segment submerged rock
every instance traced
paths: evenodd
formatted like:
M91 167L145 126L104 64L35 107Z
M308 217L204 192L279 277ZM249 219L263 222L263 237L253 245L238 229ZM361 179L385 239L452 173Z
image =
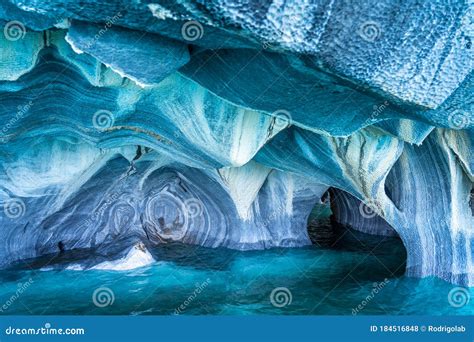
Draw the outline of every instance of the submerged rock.
M155 260L146 247L143 243L139 243L130 248L130 249L126 256L120 259L111 261L106 261L92 267L91 269L102 270L113 270L118 271L129 270L141 267L147 266L155 262Z

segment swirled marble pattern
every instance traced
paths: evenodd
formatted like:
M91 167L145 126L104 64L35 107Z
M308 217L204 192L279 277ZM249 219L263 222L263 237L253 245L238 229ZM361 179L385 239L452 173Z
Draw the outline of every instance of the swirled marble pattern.
M454 283L474 286L474 189L473 6L468 2L337 1L197 1L7 0L0 3L0 20L4 29L0 39L0 242L0 267L33 258L77 255L84 261L70 268L128 269L154 260L148 250L153 245L175 241L212 247L221 246L240 250L300 246L310 243L306 227L308 215L328 189L333 195L332 205L335 219L365 233L400 236L407 250L407 274L413 276L436 276Z

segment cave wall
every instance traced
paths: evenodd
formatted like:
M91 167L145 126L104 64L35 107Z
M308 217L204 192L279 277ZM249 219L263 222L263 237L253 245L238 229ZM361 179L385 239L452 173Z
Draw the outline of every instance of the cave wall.
M437 4L386 1L351 3L345 1L248 3L212 1L157 2L152 4L137 2L8 0L0 3L0 16L4 29L0 39L0 199L3 209L0 216L0 259L4 268L14 261L57 252L59 241L67 249L107 247L119 241L126 247L141 241L152 244L170 240L207 246L248 249L309 244L305 224L311 208L330 186L345 191L354 203L338 205L341 221L344 216L362 230L373 231L385 222L402 238L408 253L407 274L414 276L436 276L452 282L473 285L474 279L472 242L474 231L472 211L474 117L473 102L472 8L467 3ZM361 202L381 219L367 223L356 215Z

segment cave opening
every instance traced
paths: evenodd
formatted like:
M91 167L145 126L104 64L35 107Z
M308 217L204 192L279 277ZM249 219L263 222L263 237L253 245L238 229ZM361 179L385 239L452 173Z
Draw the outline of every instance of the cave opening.
M334 243L337 235L331 221L333 213L331 209L330 199L331 197L330 190L327 190L321 197L319 201L313 207L309 215L307 224L308 234L312 243L317 246L330 248Z
M397 232L381 217L362 202L345 191L335 188L329 188L315 205L308 218L308 234L314 247L347 254L348 258L353 253L362 258L358 266L362 268L362 274L367 273L370 269L381 277L390 278L403 275L405 271L407 254L406 249ZM349 275L353 270L348 267L347 271ZM355 256L354 260L355 264L357 259Z

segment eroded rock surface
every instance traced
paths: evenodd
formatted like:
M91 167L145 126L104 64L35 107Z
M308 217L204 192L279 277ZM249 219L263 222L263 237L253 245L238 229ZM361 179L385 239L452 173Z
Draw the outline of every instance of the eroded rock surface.
M4 28L0 40L0 203L0 252L1 268L25 259L81 251L116 256L117 262L99 259L73 267L82 268L127 269L154 261L147 249L157 244L175 241L212 247L247 249L302 246L310 243L306 227L308 215L329 187L342 194L334 202L336 220L372 234L399 235L407 250L407 275L436 276L454 283L474 285L474 249L473 187L474 179L473 7L467 2L436 2L368 1L364 2L322 1L310 3L303 1L243 2L233 1L128 1L10 0L0 3L0 19Z

